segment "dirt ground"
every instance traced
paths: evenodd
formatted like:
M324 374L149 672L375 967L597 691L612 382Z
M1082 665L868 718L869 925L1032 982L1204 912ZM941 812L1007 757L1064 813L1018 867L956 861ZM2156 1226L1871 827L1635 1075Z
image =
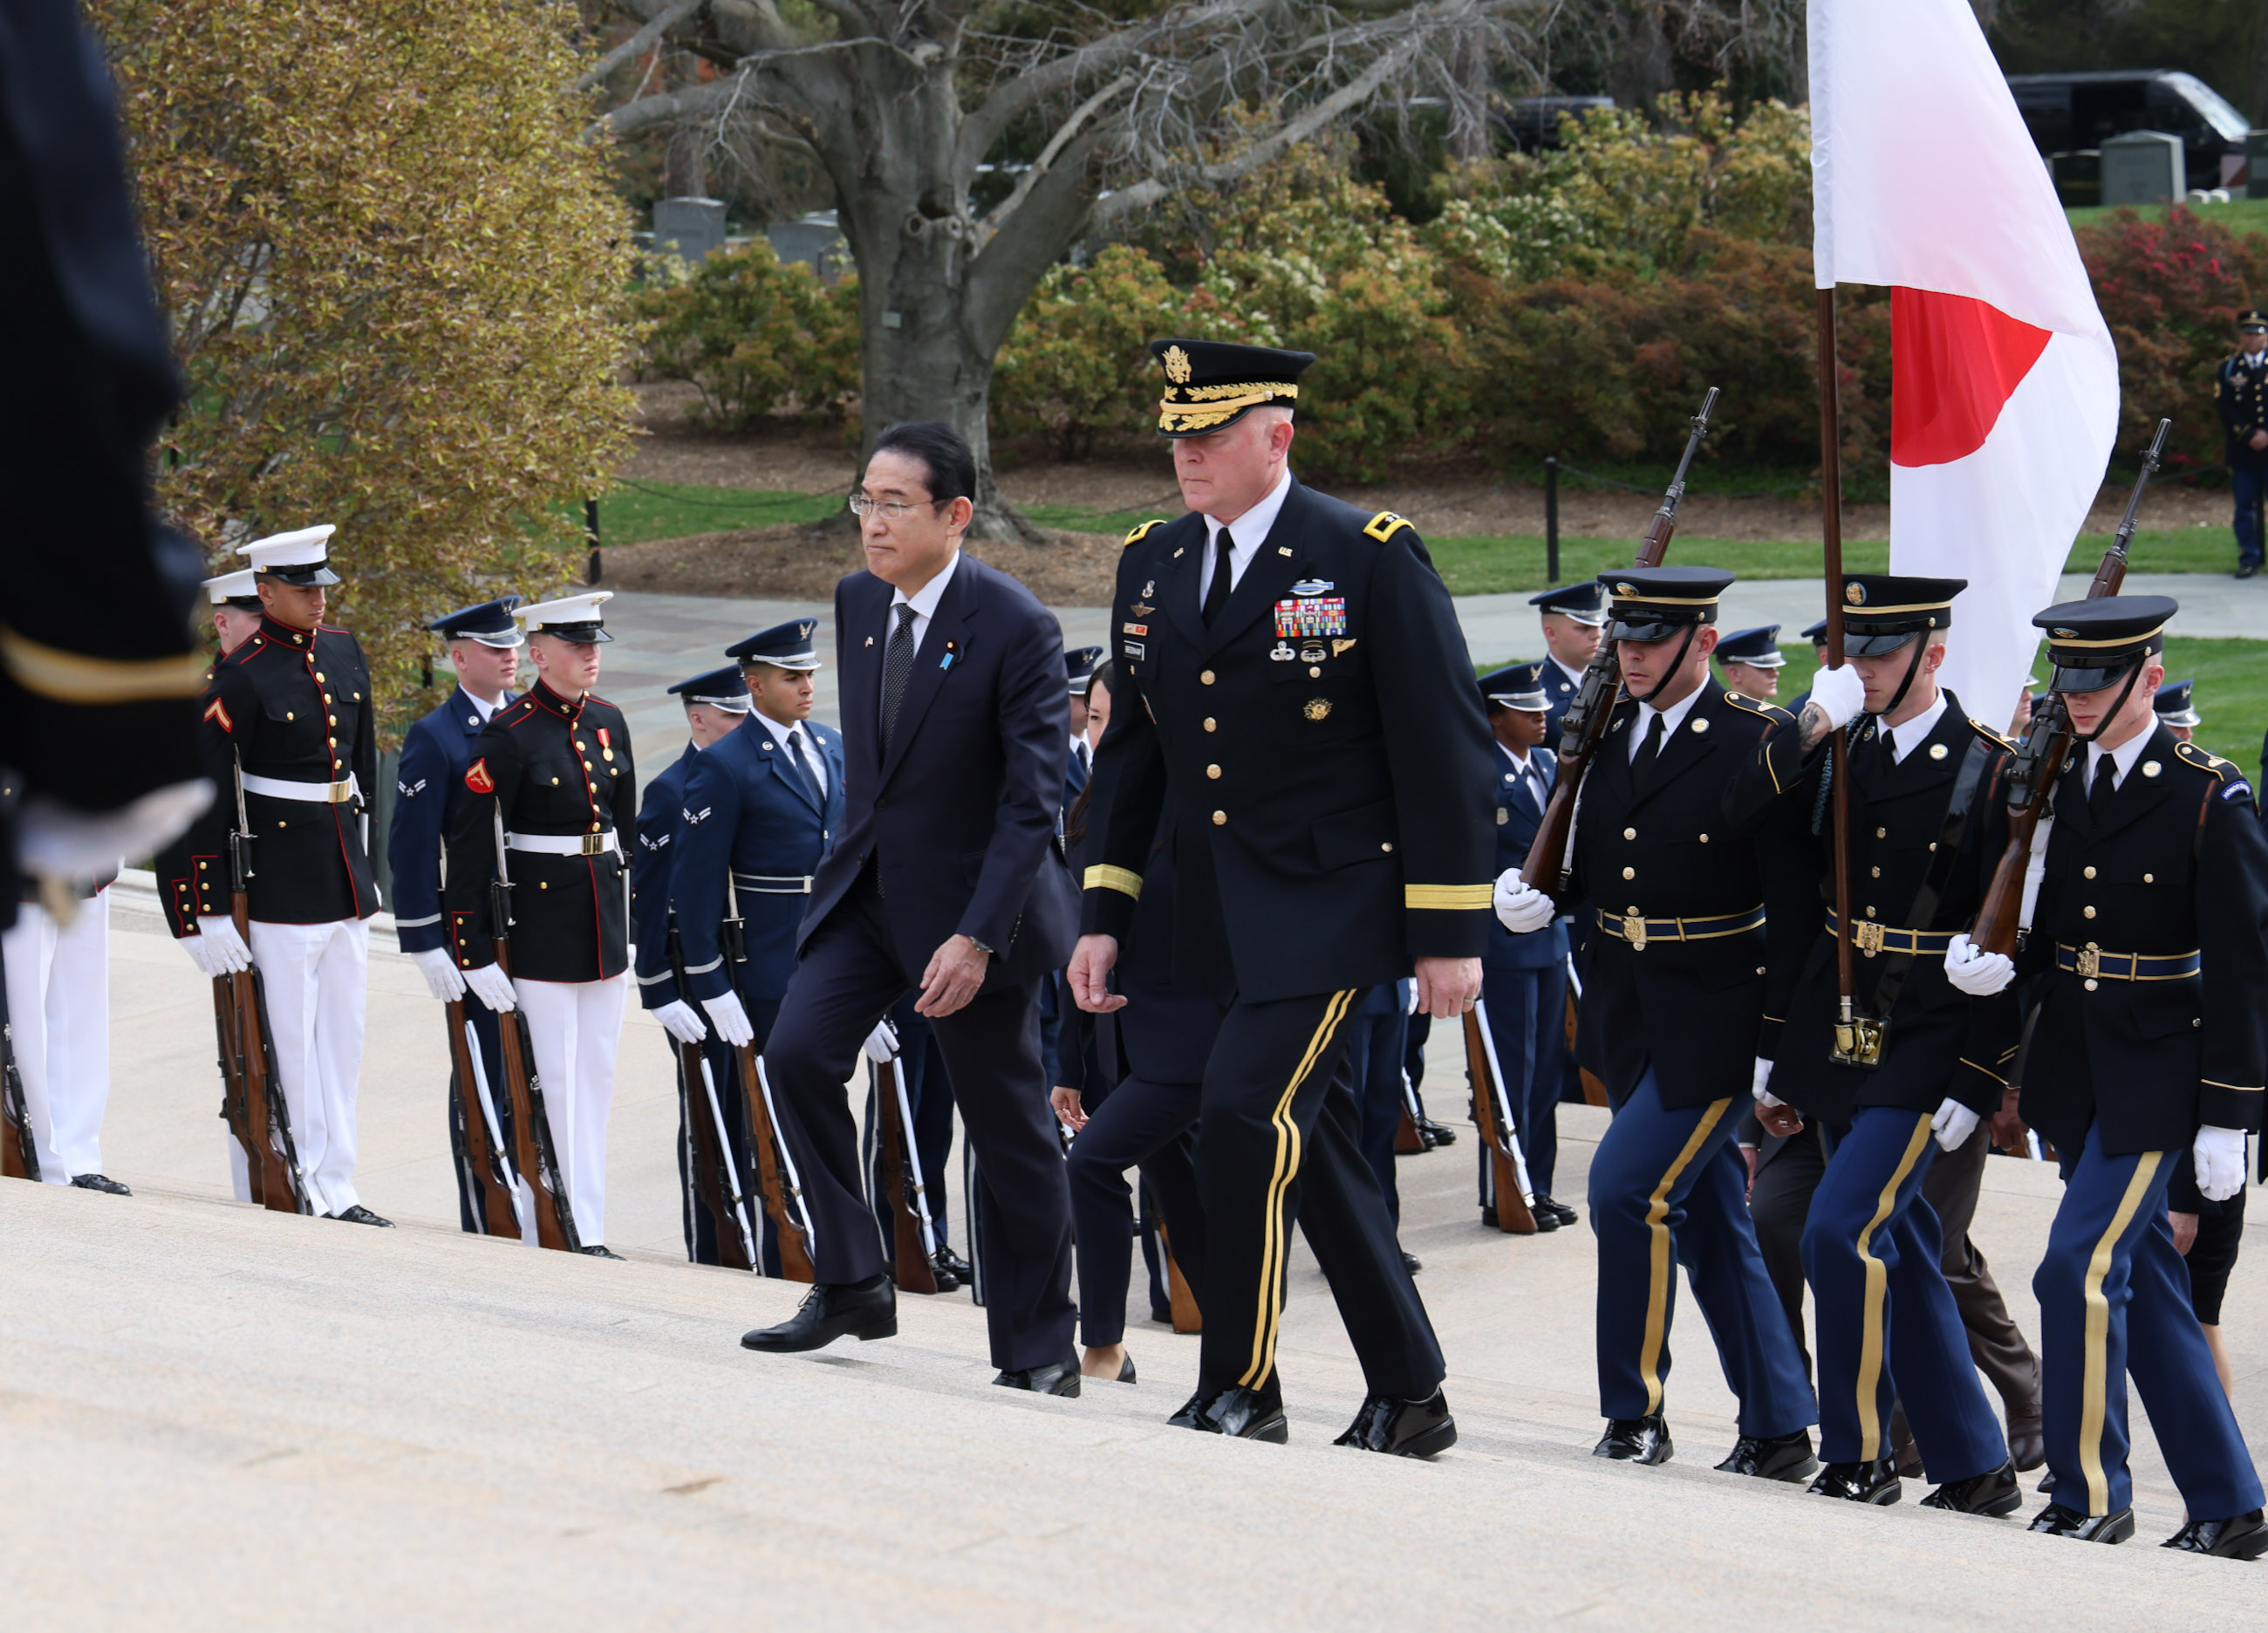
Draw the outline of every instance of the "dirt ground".
M864 564L854 537L789 526L730 531L607 548L604 556L605 585L613 589L679 594L828 601L842 577ZM968 553L1012 575L1044 603L1054 606L1108 606L1113 592L1119 539L1118 535L1060 534L1063 544L1038 547L971 541Z

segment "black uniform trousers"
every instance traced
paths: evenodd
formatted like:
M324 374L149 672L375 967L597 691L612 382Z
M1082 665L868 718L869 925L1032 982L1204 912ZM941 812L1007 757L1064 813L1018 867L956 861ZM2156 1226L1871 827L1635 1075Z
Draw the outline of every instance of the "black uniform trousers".
M1764 1134L1758 1146L1757 1166L1750 1186L1749 1208L1766 1270L1800 1351L1807 1375L1814 1373L1804 1314L1807 1288L1800 1247L1803 1228L1827 1160L1820 1126L1808 1121L1799 1132L1784 1139Z
M717 1111L721 1114L752 1230L758 1239L763 1274L776 1277L780 1275L777 1225L765 1215L756 1176L759 1173L747 1114L747 1097L739 1083L738 1051L723 1043L712 1027L699 1046L717 1092ZM683 1049L670 1040L681 1087L681 1120L677 1146L684 1234L690 1262L711 1265L720 1263L712 1221L701 1201L691 1173L688 1116L701 1116L706 1144L715 1144L715 1114L709 1106L707 1084L686 1081ZM754 1030L754 1051L762 1054L780 1007L777 1000L749 1000L743 993L744 1007Z
M1174 1256L1192 1286L1200 1286L1205 1254L1204 1215L1197 1194L1190 1129L1198 1119L1201 1085L1152 1082L1137 1076L1124 1078L1109 1089L1071 1143L1066 1162L1075 1231L1081 1337L1089 1347L1123 1342L1134 1234L1126 1170L1136 1166L1164 1218Z
M1381 1190L1389 1217L1398 1230L1400 1207L1395 1173L1396 1144L1405 1106L1402 1086L1407 1028L1401 986L1397 982L1374 988L1362 998L1346 1025L1349 1033L1347 1055L1355 1102L1360 1107L1362 1151Z
M1047 1365L1071 1357L1075 1308L1070 1295L1071 1250L1068 1189L1040 1059L1035 983L982 992L959 1011L931 1020L979 1167L976 1236L993 1365L1007 1372ZM909 987L870 867L806 943L762 1062L794 1155L811 1223L815 1279L825 1285L860 1282L884 1271L884 1242L864 1190L858 1134L843 1087L875 1026Z
M481 1070L484 1072L490 1104L495 1113L503 1162L507 1175L516 1177L513 1119L503 1070L497 1017L468 989L463 999L463 1012L474 1033ZM454 1171L457 1178L461 1230L468 1233L486 1233L486 1222L477 1203L480 1180L467 1144L463 1101L459 1093L453 1071L448 1092L448 1126Z

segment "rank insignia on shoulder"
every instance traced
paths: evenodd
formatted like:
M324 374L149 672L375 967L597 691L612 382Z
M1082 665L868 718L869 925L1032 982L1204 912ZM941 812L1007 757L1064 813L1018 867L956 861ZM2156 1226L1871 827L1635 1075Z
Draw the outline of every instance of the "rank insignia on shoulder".
M1126 534L1123 541L1122 548L1130 546L1141 541L1155 529L1166 525L1163 519L1152 519L1138 525Z
M203 719L218 721L225 732L233 732L233 725L222 700L216 697L204 711Z
M2233 779L2242 781L2241 770L2234 762L2213 754L2191 742L2182 742L2175 745L2175 752L2184 762L2212 772L2226 783Z
M2011 750L2018 748L2019 745L2003 733L1970 716L1968 722L1973 730L1988 739Z
M494 794L496 786L490 775L487 770L484 757L473 763L465 775L465 784L470 791L482 795Z
M1394 512L1382 511L1374 515L1362 530L1365 534L1381 542L1388 541L1399 530L1410 527L1413 525Z

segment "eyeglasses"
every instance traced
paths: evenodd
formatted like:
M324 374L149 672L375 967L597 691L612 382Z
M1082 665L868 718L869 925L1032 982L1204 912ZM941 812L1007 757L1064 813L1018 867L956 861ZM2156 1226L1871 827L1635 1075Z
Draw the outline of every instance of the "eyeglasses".
M902 519L919 508L934 505L941 502L933 500L908 502L875 500L862 494L853 494L849 500L849 506L853 514L861 518L876 515L893 522Z

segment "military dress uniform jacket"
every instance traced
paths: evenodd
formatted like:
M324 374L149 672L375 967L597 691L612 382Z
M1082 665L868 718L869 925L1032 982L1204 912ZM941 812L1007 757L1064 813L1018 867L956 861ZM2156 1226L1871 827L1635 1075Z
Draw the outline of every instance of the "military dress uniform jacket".
M1849 775L1848 870L1854 924L1853 996L1856 1013L1880 1016L1878 989L1895 952L1886 945L1867 954L1867 940L1877 928L1962 932L1972 924L2007 843L2006 778L2012 754L2006 739L1965 716L1956 697L1948 691L1945 709L1929 734L1893 766L1874 737L1853 750ZM1811 947L1780 1034L1770 1087L1774 1094L1836 1129L1848 1128L1854 1109L1873 1106L1932 1113L1949 1096L1984 1116L1998 1111L2016 1046L2020 1016L2014 990L1973 1001L1947 981L1942 951L1911 954L1889 1019L1881 1063L1874 1069L1837 1064L1830 1059L1839 997L1836 938L1823 921ZM1820 811L1832 735L1806 755L1793 724L1769 732L1743 775L1743 797L1787 805L1806 829ZM1947 854L1948 809L1966 770L1972 777L1956 848ZM1822 916L1833 907L1833 880L1826 837L1818 842L1817 894ZM1940 868L1943 879L1927 923L1917 923L1912 908L1926 882Z
M634 955L634 971L642 1007L656 1010L688 996L681 989L672 964L669 935L672 926L671 901L676 842L683 820L683 798L686 779L703 750L689 741L677 760L663 769L646 787L641 798L630 865L631 910L630 937Z
M1530 751L1529 763L1543 774L1540 790L1533 778L1522 779L1514 769L1508 754L1499 747L1492 758L1497 773L1493 792L1496 807L1496 868L1498 874L1521 867L1542 820L1543 805L1557 778L1557 759L1543 747ZM1498 969L1532 969L1556 967L1566 959L1570 948L1565 924L1556 917L1542 930L1516 934L1506 929L1491 912L1484 966Z
M692 997L716 998L736 984L746 1000L776 1002L784 997L797 959L797 935L821 859L842 820L845 797L844 754L840 732L808 719L800 724L826 764L828 788L822 798L809 772L777 743L761 720L752 718L700 755L688 772L671 890ZM722 939L722 925L736 900L747 959L737 971L731 967Z
M1090 780L1083 929L1126 938L1153 835L1170 800L1176 841L1175 984L1261 1002L1376 985L1410 975L1413 956L1478 957L1487 945L1493 853L1492 747L1453 605L1413 526L1388 512L1371 517L1294 482L1268 535L1208 630L1200 617L1199 577L1209 525L1197 513L1135 529L1121 555L1112 618L1120 688Z
M2020 975L2051 970L2026 1061L2021 1113L2067 1153L2079 1151L2090 1124L2098 1124L2106 1157L2187 1147L2200 1124L2250 1130L2260 1129L2264 1084L2268 1084L2268 850L2250 787L2236 765L2176 739L2159 725L2098 824L2088 809L2086 752L2076 753L2057 784L2044 873L2019 963ZM2176 962L2141 966L2142 981L2121 979L2130 955ZM2198 954L2197 973L2177 975L2183 954Z
M1541 664L1541 677L1548 707L1545 739L1538 752L1555 756L1562 737L1565 716L1572 708L1580 689L1580 675L1573 679L1553 659L1547 657Z
M244 805L252 836L249 917L269 923L320 923L369 917L381 905L360 827L378 772L367 661L353 635L327 625L310 634L264 617L258 631L214 665L201 708L201 750L218 788L214 803L158 860L159 890L175 936L197 935L196 918L228 915L232 891L228 836L239 819L233 777L239 767L248 780ZM259 791L260 781L328 791L329 798L309 800Z
M415 953L446 946L440 893L445 848L463 788L462 778L473 758L472 747L484 724L479 709L460 686L446 702L411 725L405 736L397 776L397 796L389 823L387 843L394 910L401 950ZM498 708L508 707L514 698L508 693Z
M620 842L636 829L637 794L628 727L619 708L594 695L567 702L540 681L527 695L496 714L477 739L451 837L444 903L451 945L460 967L476 967L495 960L490 887L497 873L494 814L501 806L506 834L582 840L588 852L563 856L511 848L507 864L512 885L512 972L517 978L582 983L617 976L627 969L628 866Z
M1569 887L1561 899L1588 930L1587 968L1579 1014L1579 1057L1619 1106L1652 1066L1665 1109L1689 1109L1749 1092L1755 1057L1770 1057L1817 923L1815 869L1808 835L1783 806L1737 800L1740 772L1771 727L1793 728L1785 711L1729 692L1711 675L1676 732L1666 738L1644 785L1636 784L1629 754L1640 705L1626 698L1618 706L1581 789ZM1668 938L1668 920L1702 920L1688 941ZM1642 948L1629 935L1633 915L1650 925Z
M2268 469L2268 449L2255 450L2248 441L2254 431L2268 428L2268 363L2257 369L2248 367L2242 353L2236 353L2224 359L2216 371L2215 408L2225 430L2225 461L2231 468L2257 471Z

